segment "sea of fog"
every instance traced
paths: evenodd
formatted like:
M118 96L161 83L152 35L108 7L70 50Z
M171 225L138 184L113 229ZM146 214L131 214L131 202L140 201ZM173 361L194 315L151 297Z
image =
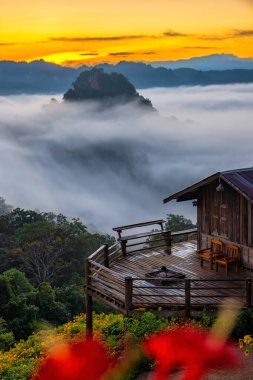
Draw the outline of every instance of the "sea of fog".
M54 95L58 102L50 102L51 96L25 95L0 97L0 195L6 199L7 203L17 207L49 211L60 212L70 217L79 217L85 222L94 226L100 231L109 233L114 226L166 217L167 213L178 213L194 219L196 210L190 202L162 204L163 198L215 172L234 168L249 167L253 165L253 84L199 87L155 88L139 91L142 95L149 98L158 112L148 112L138 109L134 104L102 109L96 103L78 104L66 104L61 101L62 95Z

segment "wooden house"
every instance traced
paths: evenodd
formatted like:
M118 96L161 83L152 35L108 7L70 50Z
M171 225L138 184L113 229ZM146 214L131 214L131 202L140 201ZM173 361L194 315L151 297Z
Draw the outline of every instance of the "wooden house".
M86 310L87 314L86 323L87 333L92 332L92 298L94 297L116 311L120 312L127 316L138 314L146 310L151 310L158 314L170 316L184 316L188 318L202 313L203 309L218 310L224 299L232 297L240 299L246 308L251 307L253 301L252 282L253 270L253 238L252 234L253 220L253 168L249 168L216 173L164 199L165 203L171 200L183 201L192 200L197 207L197 229L172 232L166 229L162 219L117 227L113 229L118 235L118 242L109 248L107 244L101 246L98 250L88 257L86 264ZM201 265L201 254L198 250L210 247L210 241L217 238L225 243L228 250L228 244L233 243L239 246L242 265L238 271L233 270L224 272L224 268L218 270L208 265ZM174 244L175 238L182 234L188 236L188 241ZM197 232L197 245L192 235ZM151 229L151 231L142 232L142 227ZM222 261L222 256L215 263ZM238 268L238 257L236 263Z
M243 169L220 172L214 174L164 199L164 203L168 202L174 199L178 202L192 200L197 207L198 250L210 246L210 239L218 238L225 243L236 243L240 248L240 257L241 263L245 268L253 269L253 167Z

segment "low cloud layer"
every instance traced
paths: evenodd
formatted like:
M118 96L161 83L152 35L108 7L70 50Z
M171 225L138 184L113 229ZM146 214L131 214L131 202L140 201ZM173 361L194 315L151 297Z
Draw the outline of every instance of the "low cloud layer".
M138 109L134 104L104 109L93 103L75 105L71 104L49 104L51 96L32 96L0 97L0 145L1 195L14 206L59 212L72 217L80 217L83 221L94 224L100 231L109 232L115 226L163 217L169 212L183 213L188 217L195 218L195 210L191 204L162 204L162 199L172 193L217 171L252 166L253 162L252 144L253 134L252 122L253 116L253 85L235 85L231 86L220 86L161 89L150 89L140 92L144 96L150 98L158 113L147 113ZM60 102L62 96L55 96Z

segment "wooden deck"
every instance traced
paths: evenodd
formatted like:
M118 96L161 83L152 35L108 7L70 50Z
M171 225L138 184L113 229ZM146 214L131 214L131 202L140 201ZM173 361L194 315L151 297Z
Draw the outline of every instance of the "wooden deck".
M209 263L205 262L204 267L200 266L199 256L196 252L196 241L192 240L172 245L171 254L168 254L168 247L136 251L123 255L118 243L109 249L105 246L92 255L87 262L87 295L96 297L114 309L126 315L131 315L142 310L154 310L169 315L183 315L187 317L201 311L205 308L217 309L223 300L228 297L235 297L241 300L245 307L249 307L252 303L251 280L253 273L241 268L237 274L232 266L230 273L226 277L224 268L219 267L219 272L210 269ZM163 280L163 285L158 281L150 280L145 277L147 273L159 270L163 265L170 270L184 274L186 279Z

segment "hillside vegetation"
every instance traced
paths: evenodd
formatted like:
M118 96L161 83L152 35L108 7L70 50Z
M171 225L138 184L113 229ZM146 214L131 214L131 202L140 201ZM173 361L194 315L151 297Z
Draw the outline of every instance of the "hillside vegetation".
M113 73L106 73L101 69L94 68L90 70L82 72L74 82L71 89L68 90L64 95L64 100L71 101L100 100L107 101L107 105L110 101L111 104L126 103L135 101L139 105L144 105L152 108L152 105L149 99L146 99L138 93L133 85L128 80L125 76L119 73L111 72Z

